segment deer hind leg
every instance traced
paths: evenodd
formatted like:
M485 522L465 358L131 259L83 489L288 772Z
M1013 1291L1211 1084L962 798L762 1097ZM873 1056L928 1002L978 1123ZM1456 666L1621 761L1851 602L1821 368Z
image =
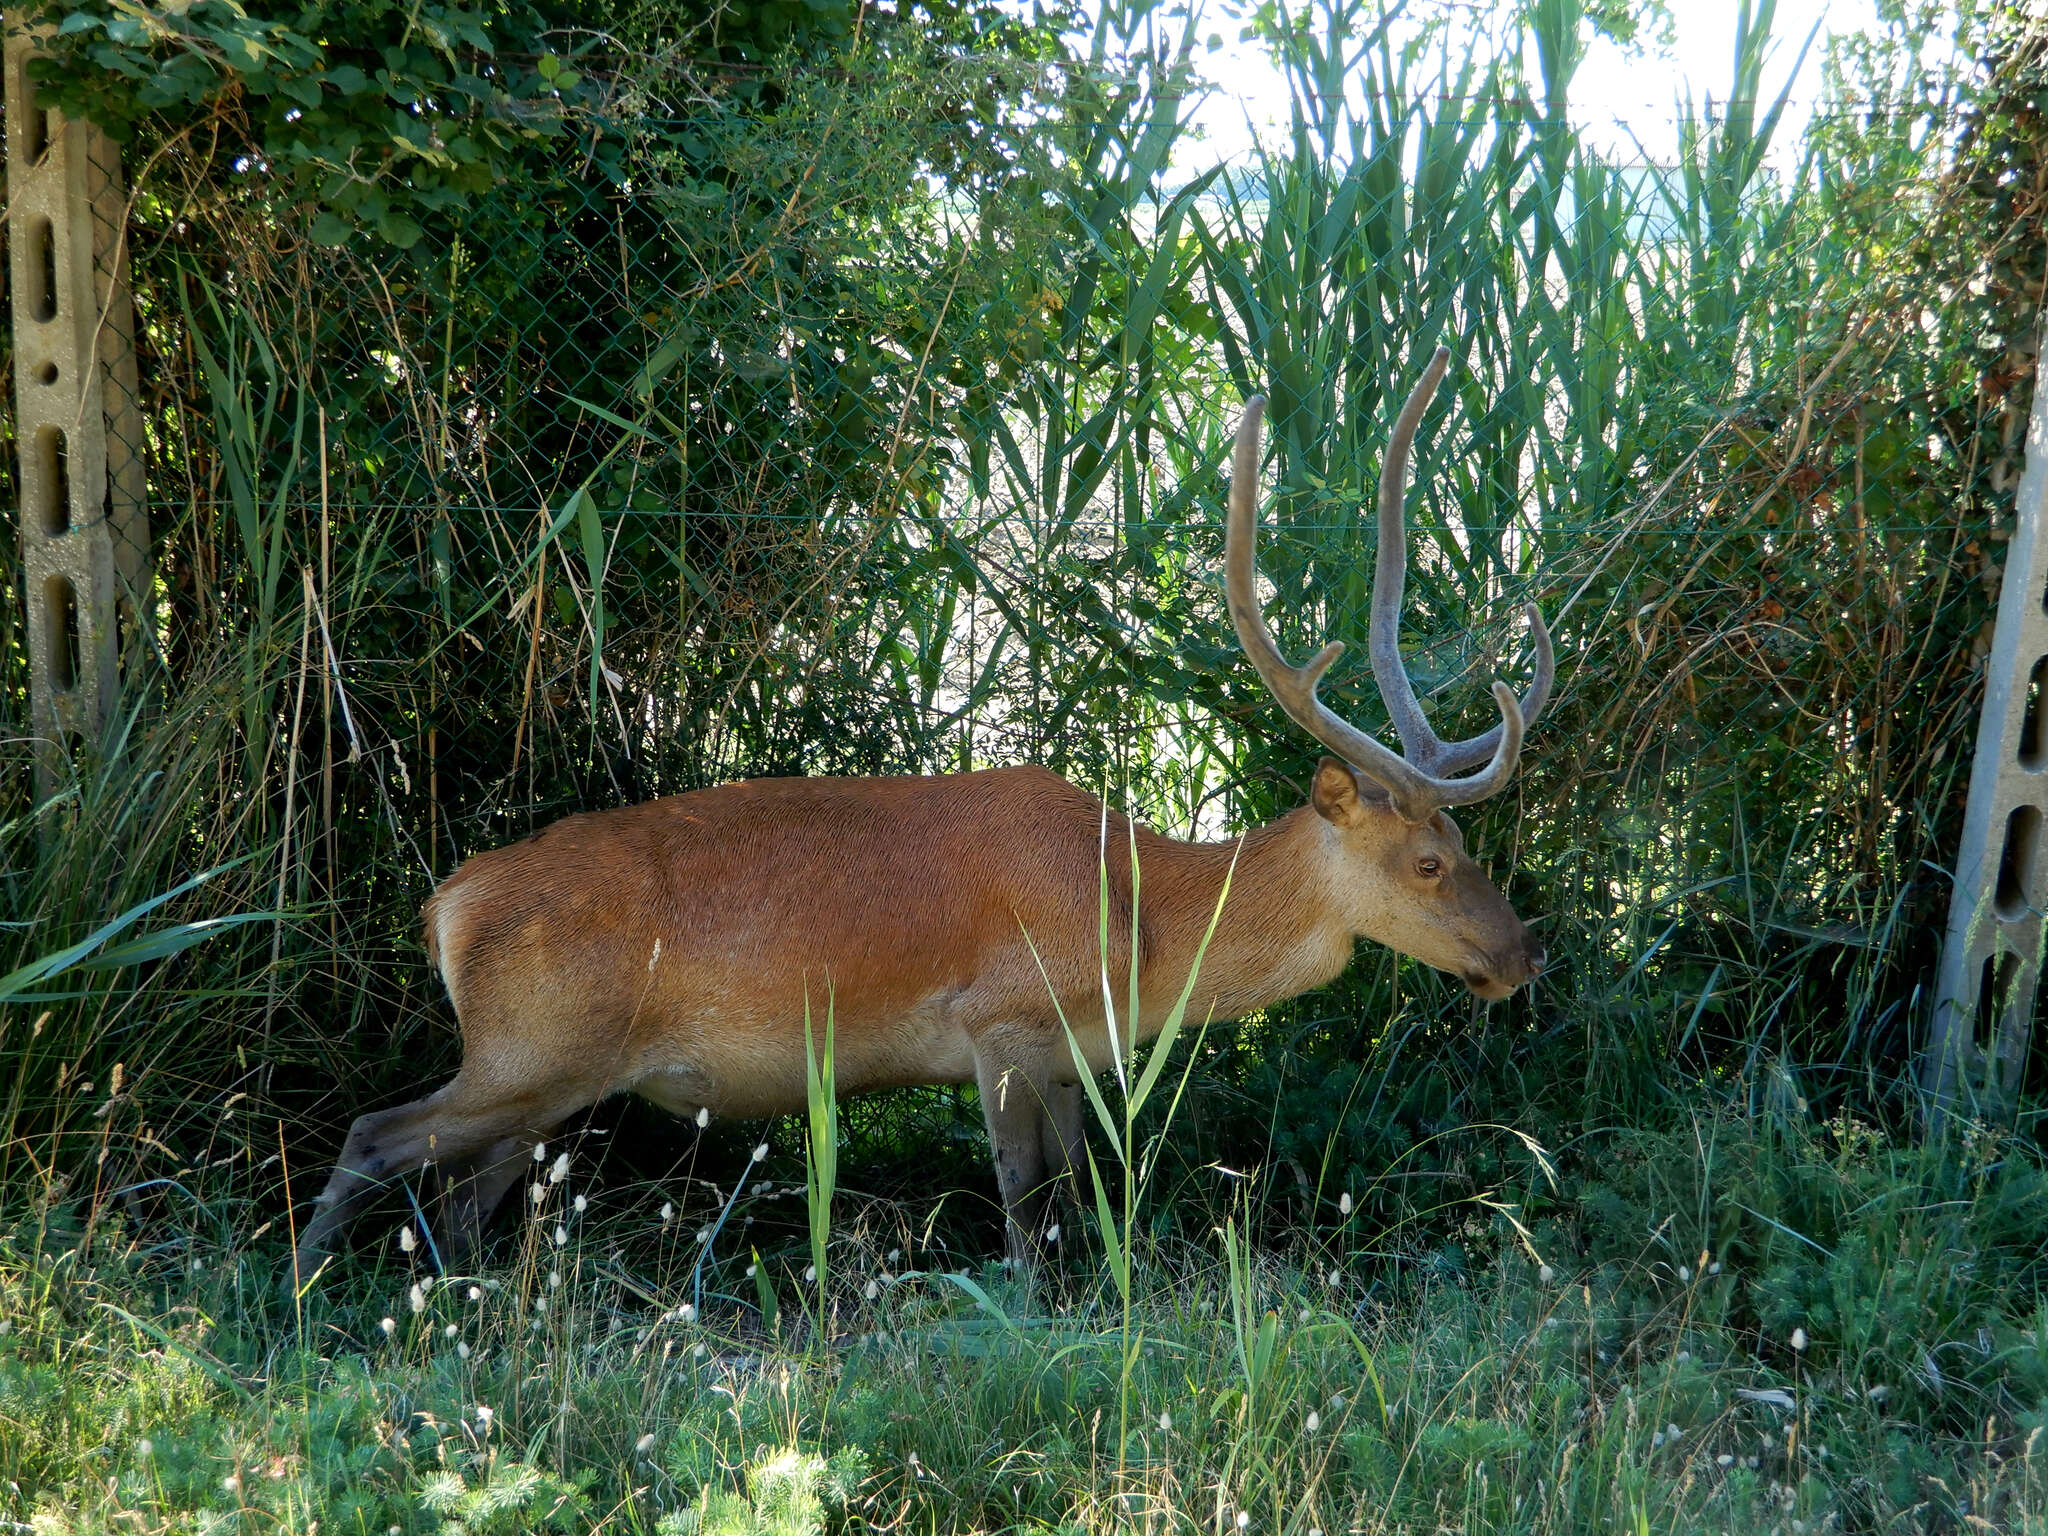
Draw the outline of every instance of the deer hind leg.
M326 1188L316 1201L319 1211L300 1236L294 1261L301 1286L316 1272L321 1254L359 1217L373 1195L394 1180L420 1170L430 1160L443 1167L468 1165L511 1139L530 1143L570 1114L599 1100L607 1086L576 1076L549 1077L538 1073L510 1092L500 1092L467 1066L451 1083L424 1099L360 1117L352 1126Z
M1040 1127L1046 1086L1044 1079L1014 1066L999 1065L986 1054L976 1055L977 1083L990 1139L998 1186L1007 1217L1006 1253L1016 1264L1029 1267L1036 1259L1038 1238L1043 1229L1046 1206L1045 1174L1046 1164Z
M523 1135L504 1138L470 1162L442 1167L434 1222L443 1272L453 1272L463 1265L481 1241L504 1197L532 1162L532 1149L542 1137Z

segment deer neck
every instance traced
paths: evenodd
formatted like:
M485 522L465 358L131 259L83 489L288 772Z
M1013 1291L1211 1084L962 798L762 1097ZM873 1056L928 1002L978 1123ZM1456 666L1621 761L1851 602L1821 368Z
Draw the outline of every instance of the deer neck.
M1335 900L1326 823L1306 806L1234 839L1209 845L1157 838L1153 847L1142 847L1140 892L1142 1034L1155 1034L1181 993L1213 916L1217 926L1200 963L1184 1022L1189 1025L1230 1020L1325 983L1343 971L1353 952L1353 933Z

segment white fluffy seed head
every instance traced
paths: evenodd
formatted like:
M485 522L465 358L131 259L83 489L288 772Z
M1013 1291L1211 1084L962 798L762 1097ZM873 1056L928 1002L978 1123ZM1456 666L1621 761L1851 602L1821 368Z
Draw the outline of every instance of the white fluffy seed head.
M550 1290L558 1289L563 1281L559 1270L551 1270L547 1278L547 1283Z
M411 1311L417 1314L423 1312L426 1304L426 1296L422 1287L416 1283L409 1289L408 1300Z
M134 1450L135 1457L140 1460L148 1460L153 1454L153 1442L146 1437L137 1441Z
M1160 1432L1171 1432L1172 1423L1169 1411L1162 1410L1157 1421Z
M578 1214L587 1211L587 1197L581 1193L574 1197L573 1208Z
M656 1442L656 1436L650 1432L639 1437L634 1448L637 1456L646 1457L652 1450Z
M569 1238L565 1227L559 1224L554 1228L553 1241L557 1247L564 1246Z
M695 1305L686 1302L677 1310L681 1321L687 1324L695 1322L697 1315Z
M530 1188L530 1198L533 1204L537 1206L544 1201L546 1193L546 1186L537 1180Z
M416 1240L412 1229L409 1224L401 1226L398 1232L398 1246L403 1253L410 1253L414 1251L416 1246Z
M1046 1235L1046 1241L1051 1244L1056 1244L1060 1241L1061 1227L1059 1223L1054 1223L1048 1229Z
M1538 1273L1539 1282L1546 1285L1552 1283L1555 1279L1555 1271L1551 1265L1546 1263L1539 1266Z
M1340 1195L1338 1206L1340 1215L1348 1216L1354 1209L1353 1198L1347 1190Z
M753 1149L752 1160L756 1163L764 1161L768 1154L769 1148L768 1143L762 1141Z
M387 1316L380 1320L379 1326L382 1332L388 1337L394 1334L396 1325L394 1317Z
M865 1284L863 1290L864 1298L872 1302L878 1298L880 1291L879 1283L874 1279L870 1278Z
M700 1245L708 1244L712 1235L709 1227L699 1228L694 1240Z
M557 1156L549 1171L549 1183L560 1183L565 1179L569 1171L570 1161L569 1156L566 1151Z
M444 1338L453 1339L458 1336L459 1330L458 1325L449 1322L444 1329Z
M1235 1526L1237 1530L1243 1531L1249 1528L1251 1521L1248 1511L1239 1510L1235 1517Z
M806 1267L804 1278L807 1283L815 1282L817 1278L817 1271L815 1265Z
M1808 1338L1803 1327L1795 1327L1790 1339L1791 1348L1796 1352L1802 1352L1807 1348Z
M672 1202L665 1202L660 1209L660 1219L665 1224L671 1221L676 1213Z
M711 1120L711 1113L707 1105L699 1109L696 1116L696 1124L701 1128L708 1127Z
M546 1146L544 1142L536 1142L533 1149L533 1160L537 1163L546 1162Z
M458 1358L466 1360L470 1357L471 1351L470 1345L465 1341L459 1341L456 1346L456 1351Z
M1321 1428L1321 1417L1317 1411L1312 1410L1305 1416L1304 1425L1306 1432L1313 1435Z

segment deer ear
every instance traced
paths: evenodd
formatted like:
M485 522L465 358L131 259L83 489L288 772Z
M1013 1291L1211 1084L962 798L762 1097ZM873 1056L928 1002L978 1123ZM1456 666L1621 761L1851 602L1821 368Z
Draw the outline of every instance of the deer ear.
M1336 758L1325 755L1320 761L1312 785L1311 804L1318 815L1338 827L1351 827L1359 821L1367 805L1387 806L1391 802L1385 791L1372 781L1363 779L1348 765Z

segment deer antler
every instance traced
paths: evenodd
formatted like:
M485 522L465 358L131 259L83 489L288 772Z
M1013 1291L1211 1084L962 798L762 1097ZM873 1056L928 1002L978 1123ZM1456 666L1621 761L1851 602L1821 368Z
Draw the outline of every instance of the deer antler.
M1408 756L1399 756L1327 708L1316 695L1320 679L1346 648L1341 640L1328 643L1302 667L1287 662L1264 622L1255 588L1256 486L1264 396L1248 399L1236 436L1226 532L1226 593L1233 624L1248 658L1289 717L1349 764L1386 788L1403 819L1419 825L1438 808L1474 803L1501 791L1515 773L1525 724L1546 701L1554 672L1549 635L1533 605L1528 610L1537 640L1537 675L1528 694L1528 714L1503 682L1492 684L1503 723L1481 737L1449 747L1431 733L1400 662L1393 632L1405 577L1401 511L1408 449L1423 410L1448 364L1448 350L1440 349L1394 425L1383 470L1380 509L1381 538L1370 630L1374 669ZM1390 685L1379 656L1383 634L1393 654ZM1449 773L1491 757L1482 771L1459 779Z
M1504 725L1462 742L1446 743L1436 735L1423 714L1401 658L1398 633L1405 588L1406 549L1404 507L1410 447L1423 412L1448 368L1449 350L1440 346L1410 395L1392 429L1383 460L1378 505L1378 541L1369 627L1369 654L1372 670L1407 760L1429 775L1462 773L1494 757L1503 737ZM1519 703L1523 726L1534 726L1547 702L1555 679L1552 639L1536 605L1524 606L1535 648L1535 672L1529 689Z

